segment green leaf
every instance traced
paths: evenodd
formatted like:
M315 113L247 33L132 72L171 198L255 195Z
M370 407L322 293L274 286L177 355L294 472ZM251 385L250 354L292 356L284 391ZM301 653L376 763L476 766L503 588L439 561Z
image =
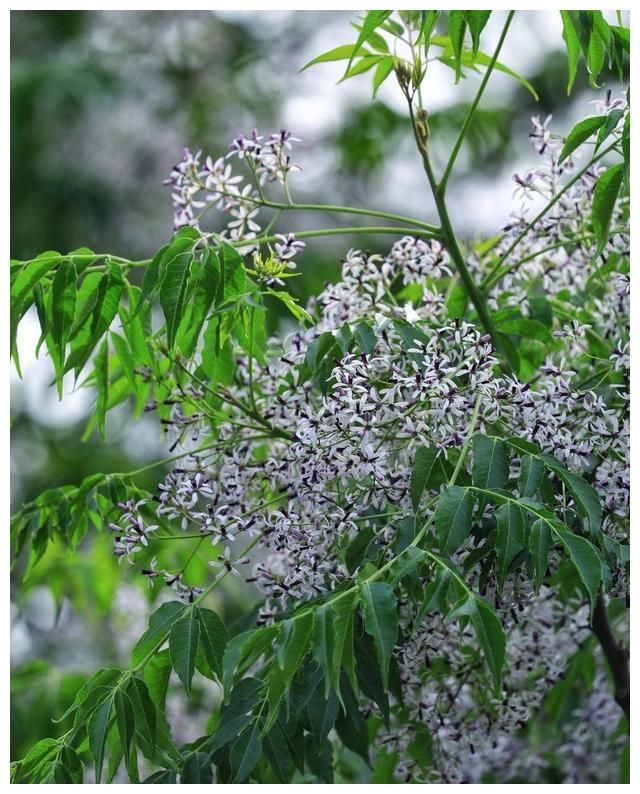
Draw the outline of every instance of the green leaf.
M498 582L501 589L511 562L524 546L524 517L520 506L509 503L500 506L496 511L497 533L495 545L498 569Z
M180 782L184 784L209 784L213 783L213 771L210 759L207 754L200 752L192 752L187 756L180 777ZM176 781L166 781L170 783Z
M227 643L223 658L223 683L226 699L230 691L234 676L240 666L246 667L253 663L264 653L271 648L272 641L278 632L278 625L273 625L250 630L235 636Z
M377 66L373 78L373 97L375 98L380 87L382 85L394 68L394 60L392 56L384 56Z
M73 323L76 299L76 267L70 260L64 260L60 263L53 280L51 290L51 306L52 310L51 337L53 348L52 353L56 370L56 381L59 397L62 398L62 378L64 371L65 350L71 328Z
M350 44L339 46L318 56L310 61L300 70L301 72L319 63L331 62L341 60L347 60L355 53L357 48L356 45ZM372 54L363 47L359 49L359 54L364 56Z
M96 403L96 415L99 429L103 442L106 438L106 413L108 408L109 388L109 362L108 343L106 338L97 352L95 359L95 383L97 392Z
M516 335L524 338L537 340L548 344L552 342L553 338L547 328L538 320L526 318L519 318L515 319L508 319L498 323L497 326L503 333Z
M419 447L415 455L411 476L410 487L411 500L414 512L418 511L419 506L422 495L429 482L437 459L440 451L435 447Z
M451 555L463 542L471 530L471 524L473 505L473 498L467 490L458 486L450 486L440 494L437 504L435 514L436 532L441 553L445 556Z
M132 702L128 695L120 689L115 691L114 702L116 717L116 721L125 758L129 756L131 749L135 731L135 714Z
M144 680L134 675L131 680L127 690L134 708L136 729L141 733L144 738L149 744L149 755L153 757L156 745L157 727L156 707L151 697L148 687Z
M307 711L311 725L311 729L316 743L320 749L323 745L326 738L333 727L339 711L339 703L335 691L331 690L327 697L324 693L323 686L320 682L313 692L307 706Z
M200 624L200 643L211 671L222 681L222 664L225 648L228 638L228 633L224 625L216 613L208 609L197 607L193 611Z
M557 522L552 522L550 526L553 533L564 546L582 581L589 597L592 614L602 579L601 561L594 547L584 538L574 534L568 529L563 527Z
M262 753L262 741L260 733L260 728L257 722L252 726L244 731L233 745L231 749L230 760L233 776L232 783L239 783L246 780L257 764Z
M216 752L238 736L239 732L253 719L252 712L261 700L261 696L264 685L262 681L254 678L245 678L240 681L230 694L229 703L222 711L219 724L214 734L209 748L211 753Z
M188 695L191 695L191 684L195 668L195 660L199 642L200 622L190 614L173 624L169 638L169 648L172 665L183 684Z
M534 497L539 488L541 483L544 470L544 465L542 461L530 454L524 454L521 459L521 468L518 483L518 489L521 497Z
M353 60L356 55L362 55L361 47L367 40L369 35L387 19L391 15L392 11L377 10L367 11L364 21L357 40L349 59L345 73L342 79L344 80L351 68Z
M624 164L621 163L610 168L598 177L593 194L592 213L592 223L598 246L599 254L607 243L609 229L616 201L624 177Z
M575 28L569 11L560 11L563 24L563 36L566 44L568 59L569 75L567 87L567 95L570 95L575 79L577 72L577 66L581 50L579 38Z
M153 701L159 710L164 711L165 702L171 670L171 661L169 651L170 650L166 649L156 653L145 663L143 674L150 695Z
M480 40L480 35L485 27L491 15L491 11L464 11L463 16L471 34L472 42L472 52L474 57L478 51Z
M242 258L235 248L222 240L220 251L220 282L216 299L216 305L224 304L237 300L251 291L244 267Z
M472 472L472 480L474 485L481 488L494 489L504 488L508 480L510 462L506 443L494 437L488 437L477 433L472 440L473 461Z
M601 526L602 516L602 509L599 496L596 490L581 477L565 469L554 457L541 453L540 458L545 464L563 482L570 492L581 514L585 517L588 529L592 536L598 535Z
M448 31L455 64L455 82L458 83L461 75L462 57L466 29L467 25L464 16L464 12L455 10L449 12Z
M304 308L297 303L297 299L293 297L289 292L269 289L268 288L267 293L275 297L283 303L297 320L312 323L313 319Z
M470 618L480 645L482 649L488 666L491 671L496 691L500 692L501 675L505 657L506 641L502 625L492 607L481 597L474 595L475 610L471 612Z
M534 584L538 590L540 586L548 567L548 557L552 544L551 532L548 523L542 519L538 519L532 525L528 543L528 548L532 556L534 573Z
M94 759L95 765L95 774L96 782L100 784L104 759L104 755L107 737L109 730L109 720L114 697L108 697L93 713L89 720L87 729L89 741L89 748Z
M361 599L363 606L366 632L373 638L380 665L384 689L388 689L389 675L389 667L392 651L396 641L398 628L397 599L391 586L383 582L374 582L370 583L365 581L360 586Z
M282 679L286 687L290 684L309 648L314 624L314 613L311 611L300 615L292 619L281 622L276 651L276 656L281 673Z
M353 629L355 612L358 601L358 591L354 588L330 602L334 643L333 644L333 654L331 675L333 687L340 698L341 696L341 670L344 669L352 687L356 688L356 684Z
M182 615L187 605L177 601L170 601L161 605L150 617L148 629L137 642L132 652L132 666L137 667L168 639L171 627Z
M324 675L325 689L325 694L328 695L332 684L334 665L334 655L335 641L333 629L333 614L329 604L323 604L315 609L312 647L313 655Z
M173 349L179 324L183 314L191 265L194 259L193 251L189 250L177 254L166 263L166 271L160 287L160 302L165 318L167 338L167 344L170 351Z
M585 119L578 123L574 127L566 138L563 148L560 154L558 162L561 163L576 149L587 140L605 124L607 120L607 116L603 115Z

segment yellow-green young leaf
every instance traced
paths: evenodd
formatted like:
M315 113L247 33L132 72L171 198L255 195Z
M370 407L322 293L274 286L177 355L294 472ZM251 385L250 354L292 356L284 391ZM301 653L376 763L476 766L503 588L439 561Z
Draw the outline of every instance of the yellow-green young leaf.
M425 59L428 55L431 36L440 15L441 11L422 11L423 19L419 35L416 43L418 44L423 43Z
M455 82L458 83L461 75L462 57L466 27L467 27L463 11L449 11L448 32L455 65Z
M492 11L464 11L463 15L470 32L472 41L472 51L474 56L478 52L480 40L480 36L490 17Z
M169 638L169 648L172 665L183 684L188 695L191 693L191 684L195 668L195 661L199 642L200 622L189 614L180 619L172 626Z
M16 265L16 269L17 273L13 279L11 285L11 303L21 304L26 299L33 288L52 268L59 264L63 258L61 254L55 251L45 251L32 260L22 265Z
M365 629L374 641L381 671L384 689L388 690L390 660L392 651L396 641L398 628L397 599L391 586L383 582L363 582L360 587L361 599L363 607L365 622Z
M379 89L382 84L393 70L394 66L394 60L392 56L385 56L378 64L373 79L373 97L375 97Z
M228 638L228 633L224 625L216 613L208 609L196 607L194 611L195 616L200 623L200 642L207 662L212 672L222 681L222 666L224 651Z
M502 587L510 565L514 558L524 547L524 516L520 507L511 503L500 505L496 512L497 532L495 546L498 569L498 584Z
M363 22L360 32L352 53L349 58L345 74L342 79L344 80L350 71L353 60L356 55L360 56L362 53L361 47L367 40L370 34L374 32L392 13L392 11L376 10L368 11Z
M534 583L537 590L540 587L548 566L548 557L552 544L551 531L547 522L541 519L537 519L532 525L528 541L528 549L532 556L534 573Z
M586 590L589 598L592 615L602 579L602 570L600 558L591 543L581 536L576 535L567 528L563 528L556 522L550 522L550 527L555 537L562 543L575 567Z
M375 55L366 56L358 59L348 70L341 80L342 81L357 75L365 73L377 65L383 60L383 56L373 54Z
M567 51L569 75L567 87L567 94L570 94L574 83L577 72L577 68L581 50L579 38L574 25L569 11L560 11L563 25L563 37L565 40Z
M105 747L109 730L109 721L114 697L110 696L94 711L89 720L87 729L88 733L89 748L94 759L95 767L95 778L97 783L100 783L103 768Z
M474 601L475 609L471 612L470 617L479 643L485 657L486 662L492 674L496 691L500 692L501 675L505 657L506 640L502 625L492 607L481 597L474 595Z
M105 338L95 357L95 383L97 392L96 403L96 415L98 426L102 439L105 440L106 436L106 414L108 405L109 389L109 364L108 343Z
M415 513L418 509L423 492L429 481L435 464L438 457L439 451L436 447L420 447L416 452L412 469L410 485L410 492L412 504Z
M257 764L262 753L262 741L260 727L257 721L242 733L232 747L230 755L230 762L233 775L231 783L240 783L246 780Z
M309 61L300 71L303 71L312 66L321 63L330 62L349 59L354 53L356 49L355 45L351 44L339 46ZM359 54L364 56L372 54L363 47L359 50Z
M605 64L608 43L604 39L600 30L594 26L590 35L587 53L587 66L590 76L590 82L593 87L597 87L597 79L601 72Z
M593 194L592 211L592 223L598 244L598 252L602 251L607 241L610 224L617 197L621 187L624 174L624 164L620 163L607 170L597 180Z
M450 486L440 494L436 507L435 516L436 533L440 550L444 556L448 556L458 549L470 532L473 506L473 498L467 490L458 486Z
M587 118L576 124L569 134L566 139L558 161L560 163L566 159L570 154L603 126L606 122L608 117L604 115Z

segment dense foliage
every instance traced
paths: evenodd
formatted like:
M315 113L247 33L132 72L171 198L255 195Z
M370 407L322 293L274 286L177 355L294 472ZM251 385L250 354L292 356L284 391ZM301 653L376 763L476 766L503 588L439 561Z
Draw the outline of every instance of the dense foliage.
M629 676L624 636L628 595L629 421L629 91L619 99L610 93L562 139L541 119L533 118L533 168L514 176L518 208L492 238L462 248L449 217L446 188L492 72L506 72L535 95L535 87L498 60L515 12L505 13L500 39L492 56L480 48L490 12L369 12L356 24L357 39L310 62L344 61L346 79L372 70L374 92L393 75L406 99L410 125L438 218L437 225L374 209L297 204L291 196L299 169L292 132L238 135L220 158L186 151L167 179L174 202L176 235L149 260L135 261L82 249L64 255L53 251L11 265L12 356L19 370L16 331L26 312L35 307L60 394L68 372L96 391L95 412L88 429L106 436L108 412L125 401L137 415L153 411L166 434L171 470L152 494L136 485L139 472L94 474L80 485L51 489L21 508L12 521L13 556L32 572L53 539L77 550L90 529L112 532L115 554L170 597L155 609L126 669L100 669L79 688L57 738L44 739L12 766L13 782L82 782L89 762L96 781L113 779L123 768L132 782L212 782L371 781L466 782L612 782L605 775L627 775ZM347 228L395 237L386 254L350 249L342 261L342 276L303 307L286 287L304 261L304 239L342 233L345 227L278 232L291 209L367 216L380 225ZM451 68L455 82L472 71L482 72L481 83L440 176L431 158L428 108L429 64L434 57ZM624 73L630 30L591 12L562 12L571 88L582 59L595 89L607 64ZM190 697L200 675L216 684L219 700L203 737L177 748L164 702L172 670ZM210 594L230 574L254 583L259 601L241 622L227 626L211 607ZM291 327L268 339L264 316L277 303L289 309ZM556 721L555 733L545 737L528 728L542 712ZM193 560L206 553L211 577L194 579ZM212 213L229 216L223 233L207 231ZM566 691L578 680L585 697L567 704ZM598 726L589 725L588 710L598 710Z

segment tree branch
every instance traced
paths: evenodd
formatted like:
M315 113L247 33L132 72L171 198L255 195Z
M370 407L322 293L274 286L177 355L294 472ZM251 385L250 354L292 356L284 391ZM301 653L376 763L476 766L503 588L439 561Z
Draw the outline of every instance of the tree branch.
M629 654L616 638L610 624L606 605L603 594L600 593L595 606L592 624L592 629L601 646L614 680L615 693L614 697L630 724L630 683Z

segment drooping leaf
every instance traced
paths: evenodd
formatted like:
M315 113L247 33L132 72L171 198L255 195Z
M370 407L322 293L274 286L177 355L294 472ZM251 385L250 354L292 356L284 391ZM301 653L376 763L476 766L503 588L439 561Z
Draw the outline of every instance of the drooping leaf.
M444 556L448 556L458 549L470 532L473 507L473 496L465 489L458 486L450 486L440 494L435 511L435 521L437 537L440 551Z
M166 271L160 287L160 302L165 318L167 338L167 343L169 350L173 349L178 328L184 309L191 266L194 260L194 256L191 249L177 254L166 263Z
M411 475L410 492L413 509L417 512L422 495L429 482L435 464L438 457L439 451L436 447L419 447L416 452Z
M610 224L616 202L624 176L624 164L620 163L610 168L598 177L594 190L592 206L592 223L598 246L598 252L602 251L607 242Z
M495 545L498 569L498 584L502 587L510 565L514 558L524 548L524 518L522 510L518 505L509 503L501 505L496 511L497 533Z
M595 549L589 541L582 537L575 534L568 529L561 526L557 523L553 523L549 525L556 538L562 543L575 567L588 594L592 613L593 611L602 579L601 561Z
M505 634L499 619L490 605L480 596L474 596L475 609L470 616L479 643L484 653L485 659L492 673L495 689L499 692L502 670L504 664L506 644Z
M216 613L208 609L198 607L193 611L200 624L200 630L199 634L201 646L208 664L212 672L222 681L222 664L224 651L228 638L228 633L224 625Z
M569 490L581 514L586 520L586 524L590 534L594 537L599 534L602 520L602 507L597 491L580 476L568 471L555 457L541 453L540 458L547 467L553 471Z
M577 72L577 68L581 50L579 38L574 25L569 11L560 11L563 24L563 37L565 40L567 50L569 73L567 88L567 94L570 95L575 79Z
M106 414L108 409L109 391L109 352L107 339L105 339L98 351L95 358L95 382L97 394L96 399L96 415L98 425L102 439L106 440Z
M458 83L461 75L462 58L462 54L464 46L464 41L467 25L462 11L453 10L449 12L448 28L449 38L452 50L455 66L455 82Z
M531 554L533 560L534 578L534 584L538 590L548 567L548 557L552 544L552 537L548 522L538 518L532 525L528 542L528 548Z
M544 470L544 465L542 461L530 454L524 454L521 459L521 468L518 483L519 494L523 497L534 497L540 486Z
M241 734L231 748L230 761L233 774L232 783L240 783L247 779L257 764L262 753L262 741L259 724L256 722Z
M87 729L89 740L89 748L94 759L95 765L95 774L96 782L100 783L103 768L105 748L110 725L109 723L111 711L113 703L113 697L110 696L95 710L89 720Z
M468 26L472 41L472 52L474 57L479 50L480 36L490 17L492 11L463 11L464 20Z
M392 651L396 641L398 628L397 599L391 586L384 582L365 582L360 585L361 600L363 606L366 632L373 638L378 656L384 688L388 688L389 676L389 667Z
M172 665L183 684L188 695L191 693L191 684L195 668L195 660L199 642L200 622L191 614L187 614L172 625L169 640L169 648Z
M193 752L188 755L183 767L180 778L180 782L186 784L209 784L213 783L213 771L210 758L206 753L198 752Z

